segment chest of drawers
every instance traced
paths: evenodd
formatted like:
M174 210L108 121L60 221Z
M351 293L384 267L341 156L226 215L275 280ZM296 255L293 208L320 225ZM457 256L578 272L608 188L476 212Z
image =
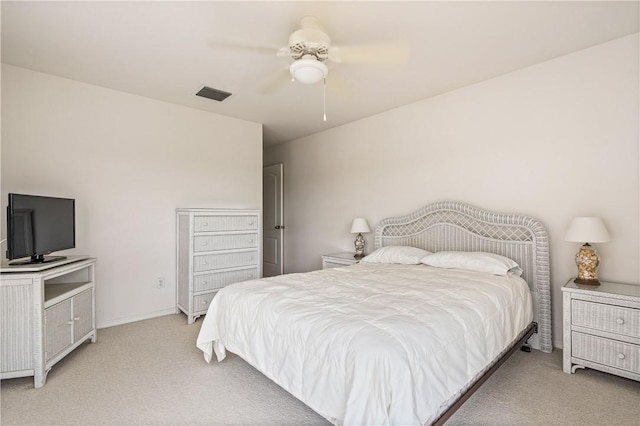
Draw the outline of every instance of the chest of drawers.
M188 324L192 324L196 318L206 313L210 303L218 290L229 284L261 277L261 233L260 212L256 210L220 210L198 209L177 209L177 275L176 310L186 313Z
M564 335L563 344L563 372L574 373L577 368L591 368L640 381L640 286L607 282L602 282L600 286L594 287L580 286L571 280L562 288L563 294Z

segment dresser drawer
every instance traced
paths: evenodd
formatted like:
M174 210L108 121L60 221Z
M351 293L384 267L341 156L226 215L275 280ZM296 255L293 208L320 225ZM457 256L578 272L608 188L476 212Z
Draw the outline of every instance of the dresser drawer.
M578 332L572 332L571 356L578 358L636 373L640 375L640 346L621 342Z
M219 289L224 287L229 284L258 278L258 267L254 268L232 271L226 271L194 276L193 283L194 291L196 292Z
M193 301L193 312L200 312L207 311L211 302L215 296L216 292L212 292L214 293L209 293L197 296L194 296Z
M233 231L242 230L258 230L258 220L257 216L245 216L223 215L218 215L214 216L194 216L194 231L197 232Z
M632 337L638 337L640 334L640 310L636 309L591 302L580 300L572 300L571 317L572 325L609 332Z
M248 251L224 253L194 256L193 263L193 268L194 272L200 272L221 269L256 265L258 262L258 254L257 250Z
M235 249L250 248L256 248L258 243L257 233L240 233L236 234L208 235L194 236L194 252L198 252Z

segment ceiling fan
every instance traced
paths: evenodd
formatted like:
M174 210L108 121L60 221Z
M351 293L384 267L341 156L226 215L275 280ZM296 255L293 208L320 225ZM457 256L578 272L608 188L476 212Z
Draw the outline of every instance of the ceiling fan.
M325 80L329 72L326 63L388 63L401 64L405 62L408 56L408 49L406 44L392 43L350 46L335 46L317 18L312 16L307 16L301 19L300 28L292 33L289 37L288 45L283 47L261 46L251 46L211 41L210 45L252 50L264 53L270 53L276 56L290 56L293 60L288 69L292 80L305 84L314 84ZM269 79L270 87L276 83L276 77Z

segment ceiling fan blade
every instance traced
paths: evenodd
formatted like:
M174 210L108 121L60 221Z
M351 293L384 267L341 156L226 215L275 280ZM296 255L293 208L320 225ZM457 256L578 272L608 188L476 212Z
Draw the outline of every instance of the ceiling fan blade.
M287 66L281 68L275 72L272 73L263 79L257 88L257 91L262 94L269 94L275 92L287 83L291 81L291 76L289 72L289 67Z
M349 98L353 95L354 91L352 87L345 83L345 81L339 76L340 75L333 70L327 75L326 84L328 93L329 92L343 98Z
M329 50L329 59L334 62L339 63L343 62L347 63L365 63L388 64L400 65L406 63L409 53L409 49L407 45L403 43L380 43L380 44L341 46L332 46Z
M206 44L210 47L215 48L231 49L256 53L273 55L280 56L287 53L289 49L285 47L284 48L279 46L252 44L244 44L237 42L228 41L222 40L208 40ZM286 53L282 51L286 49Z

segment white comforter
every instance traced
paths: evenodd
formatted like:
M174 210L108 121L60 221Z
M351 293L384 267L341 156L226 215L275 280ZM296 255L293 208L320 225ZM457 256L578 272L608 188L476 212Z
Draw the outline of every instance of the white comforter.
M237 354L317 412L337 424L361 425L398 424L424 424L453 396L497 356L533 319L529 287L521 278L514 276L503 277L474 272L441 269L420 265L368 264L361 263L352 266L237 283L222 289L212 301L196 342L209 363L215 350L218 361L223 361L227 350Z

